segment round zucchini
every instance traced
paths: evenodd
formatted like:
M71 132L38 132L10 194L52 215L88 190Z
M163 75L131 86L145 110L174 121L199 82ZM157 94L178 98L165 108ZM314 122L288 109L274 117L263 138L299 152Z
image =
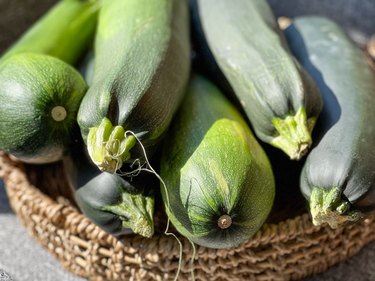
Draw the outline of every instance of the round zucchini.
M80 103L87 89L87 85L82 77L73 67L58 59L47 55L26 53L14 55L3 61L0 66L0 149L12 154L23 161L33 163L46 163L60 160L74 138L74 133L77 128L76 117Z
M329 19L321 17L299 17L286 31L286 35L294 54L315 80L320 88L324 101L323 110L317 126L317 143L307 158L301 175L300 182L302 193L309 200L313 223L317 225L327 223L333 228L357 221L375 210L375 155L374 150L375 128L375 112L373 106L375 102L375 76L368 63L362 51L355 45L338 25Z
M195 75L191 82L185 99L173 123L165 144L161 162L161 176L165 183L161 188L162 196L166 211L171 221L178 231L199 245L212 248L228 248L236 246L253 236L265 221L272 207L274 196L274 177L268 158L261 147L252 134L248 126L235 108L214 85L201 77Z

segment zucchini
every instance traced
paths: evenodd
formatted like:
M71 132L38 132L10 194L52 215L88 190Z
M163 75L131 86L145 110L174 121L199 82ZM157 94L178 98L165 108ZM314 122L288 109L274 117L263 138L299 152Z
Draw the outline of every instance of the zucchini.
M141 141L148 155L152 153L153 149L160 140L167 128L183 96L190 71L190 53L188 7L185 0L104 0L99 16L99 21L95 46L94 72L90 87L82 102L78 115L78 122L92 161L103 171L113 173L122 166L124 162L140 159L143 155L142 150L135 146L136 137ZM132 131L135 135L124 135L124 131Z
M373 145L375 137L375 112L373 108L375 101L375 76L369 65L362 51L350 40L341 27L329 19L321 17L299 17L286 31L286 36L293 52L297 58L317 82L324 99L324 106L318 125L317 137L319 141L308 156L300 178L301 193L310 201L310 210L315 226L326 222L333 228L357 221L370 212L375 211L375 155Z
M202 45L206 44L211 52L219 67L230 84L251 123L256 134L261 140L282 150L292 159L299 159L306 154L312 143L311 133L322 107L322 101L318 90L314 82L293 58L278 27L277 23L270 8L265 0L238 0L234 1L220 0L192 0L191 4L195 28L202 35L197 35ZM205 49L203 45L201 49Z
M131 183L120 176L100 171L92 164L84 153L83 147L79 152L76 148L75 153L63 158L64 170L68 180L69 185L73 192L75 200L81 212L95 224L108 233L117 236L134 233L148 238L152 236L154 232L154 223L153 219L154 207L154 197L151 189L148 190L145 188L147 184L143 175L137 177L137 181Z
M24 33L3 55L0 62L15 54L27 52L32 53L47 54L58 58L70 64L75 64L92 41L94 37L96 26L98 13L100 6L98 0L61 0L56 4Z
M161 188L162 196L166 211L172 223L180 233L199 245L212 248L227 248L236 246L253 236L265 221L272 207L274 196L274 181L272 169L265 153L252 134L248 126L236 109L211 82L200 76L195 76L190 83L187 95L170 129L170 134L166 140L161 161L161 176L165 183L165 188Z
M78 72L68 64L54 57L39 54L23 53L14 55L0 63L0 149L12 154L23 161L33 163L47 163L60 160L74 140L77 128L76 117L80 103L87 89L86 83Z

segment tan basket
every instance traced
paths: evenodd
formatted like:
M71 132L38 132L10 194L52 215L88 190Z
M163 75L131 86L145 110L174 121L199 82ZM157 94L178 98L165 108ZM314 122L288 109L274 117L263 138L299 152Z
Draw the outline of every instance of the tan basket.
M173 280L177 271L179 258L179 245L173 237L159 233L149 240L136 236L128 236L118 239L104 232L79 213L69 199L71 195L65 180L61 163L43 166L28 166L12 160L6 155L0 152L0 175L4 180L11 205L18 217L28 230L30 234L53 254L67 270L91 280ZM331 266L354 255L364 246L375 239L375 221L372 217L360 223L333 231L328 227L314 227L307 213L275 224L266 224L253 238L237 248L228 250L215 250L197 246L197 252L193 265L189 263L192 256L192 247L188 241L182 238L183 250L182 270L178 280L190 280L192 267L197 280L294 280L325 271ZM35 186L36 184L49 193L48 195Z

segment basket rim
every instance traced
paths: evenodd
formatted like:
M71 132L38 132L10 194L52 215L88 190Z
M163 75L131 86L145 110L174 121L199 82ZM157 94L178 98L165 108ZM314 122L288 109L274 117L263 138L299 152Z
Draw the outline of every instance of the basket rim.
M124 280L121 274L133 274L141 278L135 280L146 280L136 275L154 274L156 277L149 280L166 280L177 269L180 249L174 237L163 235L155 235L149 239L135 235L116 237L103 231L83 215L64 198L52 199L29 182L22 163L16 162L0 151L0 176L4 181L10 203L18 218L36 240L45 247L59 260L63 267L77 275L95 280ZM257 276L255 280L297 280L307 276L325 271L331 266L354 255L368 243L375 240L375 220L371 217L357 224L333 230L326 225L313 226L309 214L307 213L276 223L266 223L253 237L236 248L224 249L212 249L197 245L195 260L199 263L193 268L199 269L202 275L210 271L211 260L218 260L216 267L222 266L226 271L229 263L241 267L244 261L255 268L248 268L245 276ZM189 262L192 257L192 247L186 238L179 236L182 242L182 252L185 260L181 273L189 276ZM103 265L99 265L99 260L109 260L125 261L125 265L121 269L113 267L113 271L119 270L120 273L110 271L107 267L103 271ZM328 252L320 248L322 244L334 244L333 248ZM157 268L160 275L151 272L153 267ZM279 262L278 258L285 259L285 265ZM234 274L221 272L217 275L221 278L223 274ZM198 280L207 280L206 276ZM163 268L163 261L168 267Z

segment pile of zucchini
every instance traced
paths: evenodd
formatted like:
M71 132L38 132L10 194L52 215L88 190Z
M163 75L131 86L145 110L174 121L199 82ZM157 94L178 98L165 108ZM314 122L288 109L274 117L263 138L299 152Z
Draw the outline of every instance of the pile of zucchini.
M299 17L283 32L280 28L266 0L104 0L60 0L0 57L0 149L27 163L40 165L63 160L65 173L80 210L99 227L114 235L135 234L150 237L154 234L155 205L163 204L166 215L178 232L192 242L208 248L233 248L252 237L266 221L274 207L275 195L288 186L277 186L266 146L272 145L287 155L290 161L302 161L303 167L300 177L301 191L309 203L313 224L327 223L334 228L359 221L375 210L375 154L372 148L375 137L375 112L371 109L375 101L375 76L362 51L357 48L337 24L325 17Z

